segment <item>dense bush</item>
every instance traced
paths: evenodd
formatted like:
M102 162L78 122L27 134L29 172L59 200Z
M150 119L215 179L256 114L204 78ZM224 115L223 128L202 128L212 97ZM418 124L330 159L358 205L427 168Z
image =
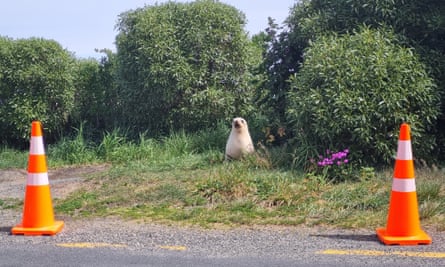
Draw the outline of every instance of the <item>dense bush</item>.
M104 50L105 55L98 61L94 59L77 59L75 72L76 76L75 83L76 90L75 97L75 105L70 118L70 122L68 126L72 129L76 128L82 125L84 131L87 136L95 139L100 138L105 131L113 131L119 124L121 109L119 102L120 97L117 90L115 75L115 54L108 50Z
M193 131L214 126L218 120L229 120L236 115L242 115L251 109L251 90L248 83L248 67L251 60L250 43L243 29L246 17L236 9L223 3L212 1L196 1L189 3L178 3L170 2L165 4L150 6L121 14L118 26L119 33L116 40L117 46L117 54L123 110L127 126L139 131L147 131L151 135L182 129Z
M29 137L31 121L36 119L42 121L45 128L46 133L55 133L63 127L72 109L74 96L73 75L73 56L54 41L34 38L14 40L0 37L0 122L0 134L2 142L18 143L22 142Z
M103 117L103 110L99 108L105 99L102 85L100 84L99 77L99 63L93 59L81 59L76 62L76 72L77 76L75 82L76 91L75 94L75 105L71 117L71 123L75 126L82 124L93 124L98 128L100 128L100 122Z
M383 30L373 30L363 27L359 32L351 35L347 34L340 36L334 34L320 38L311 44L304 56L304 63L299 73L292 78L289 99L288 118L296 135L295 140L300 151L307 152L307 147L312 148L312 156L316 156L315 151L322 154L326 149L341 150L348 148L353 159L359 159L369 164L384 163L392 159L397 141L399 127L402 122L408 122L411 126L416 157L428 159L435 143L432 133L439 111L439 95L432 80L426 72L424 67L411 49L401 47L392 32Z

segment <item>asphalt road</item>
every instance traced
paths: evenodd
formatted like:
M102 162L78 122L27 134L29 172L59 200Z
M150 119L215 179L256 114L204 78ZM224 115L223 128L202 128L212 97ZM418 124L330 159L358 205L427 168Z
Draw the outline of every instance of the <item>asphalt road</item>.
M386 246L379 242L373 229L345 230L318 228L286 227L263 227L227 229L205 229L123 221L115 218L106 218L90 220L75 220L68 218L57 218L65 221L65 228L56 236L31 236L11 235L9 229L21 220L21 214L16 214L8 210L0 210L0 266L445 266L445 233L425 230L433 239L432 245L410 246Z

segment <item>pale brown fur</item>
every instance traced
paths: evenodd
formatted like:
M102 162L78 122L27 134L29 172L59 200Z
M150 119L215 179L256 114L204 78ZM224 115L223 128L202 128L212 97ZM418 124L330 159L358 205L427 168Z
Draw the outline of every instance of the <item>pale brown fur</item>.
M254 153L254 148L253 143L249 132L247 122L242 118L238 117L233 119L232 124L232 128L229 137L227 141L225 153L225 160L236 159L241 159L244 155Z

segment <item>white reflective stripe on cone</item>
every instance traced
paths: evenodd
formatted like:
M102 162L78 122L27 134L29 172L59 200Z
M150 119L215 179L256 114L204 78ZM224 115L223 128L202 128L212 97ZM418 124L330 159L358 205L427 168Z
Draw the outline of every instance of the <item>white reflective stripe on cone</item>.
M412 156L411 141L409 140L400 140L398 141L397 158L399 160L412 160Z
M405 179L393 178L392 191L401 192L415 192L416 190L415 179Z
M31 137L30 146L30 154L33 155L41 155L45 154L45 152L43 142L43 137L41 136L33 136Z
M48 177L48 173L44 172L46 173L28 173L27 180L27 185L48 185L49 183Z

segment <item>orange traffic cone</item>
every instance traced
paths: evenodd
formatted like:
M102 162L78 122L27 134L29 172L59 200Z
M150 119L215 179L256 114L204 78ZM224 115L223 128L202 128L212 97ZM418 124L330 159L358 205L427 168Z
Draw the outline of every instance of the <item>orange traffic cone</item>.
M420 227L416 189L414 174L414 165L412 155L410 129L408 124L404 123L401 126L398 144L397 155L395 165L387 224L387 228L378 228L376 231L378 237L385 245L408 245L431 244L432 240Z
M65 222L61 221L54 221L53 209L52 205L48 178L46 158L43 141L42 128L40 122L34 121L32 125L30 145L30 152L28 166L27 184L25 194L24 211L22 223L12 228L12 234L35 235L53 235L61 231Z

